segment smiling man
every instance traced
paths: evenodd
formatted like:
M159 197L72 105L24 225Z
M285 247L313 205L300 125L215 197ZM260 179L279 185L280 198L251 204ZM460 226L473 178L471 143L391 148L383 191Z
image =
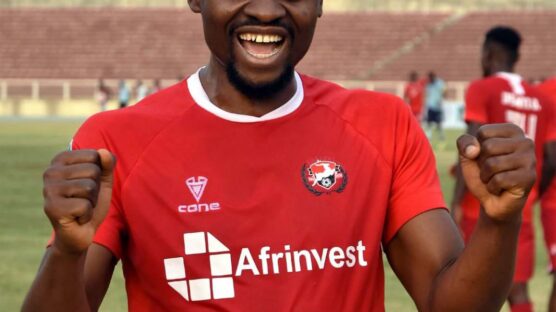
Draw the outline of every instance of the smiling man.
M501 306L510 289L522 208L535 179L533 144L518 127L507 124L485 126L474 136L465 135L458 142L464 175L469 188L483 204L481 216L468 246L464 249L458 230L445 210L432 152L415 118L400 98L366 91L349 91L334 84L296 73L294 69L309 48L318 18L322 15L322 0L189 0L190 9L203 16L205 36L212 55L207 65L183 82L147 98L134 107L93 116L80 129L72 142L72 150L58 154L44 174L45 211L53 226L55 234L23 306L23 311L97 311L107 290L116 262L122 260L130 311L384 311L384 280L382 250L421 311L495 311Z

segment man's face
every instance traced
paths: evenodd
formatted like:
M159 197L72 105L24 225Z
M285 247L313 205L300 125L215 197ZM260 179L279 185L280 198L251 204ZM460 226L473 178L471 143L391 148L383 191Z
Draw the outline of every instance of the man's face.
M234 85L238 89L249 96L271 96L282 89L290 82L293 75L293 68L305 55L311 43L318 18L322 12L322 0L193 0L189 3L195 11L193 4L198 4L198 10L202 15L206 42L216 60L227 70L228 78Z

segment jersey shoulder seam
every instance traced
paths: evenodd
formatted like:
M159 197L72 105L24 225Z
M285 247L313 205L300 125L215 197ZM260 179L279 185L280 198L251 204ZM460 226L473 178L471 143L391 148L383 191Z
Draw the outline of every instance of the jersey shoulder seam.
M169 122L159 130L157 132L145 145L141 150L139 155L131 167L128 174L122 182L121 191L121 195L123 200L123 191L126 186L130 176L134 173L140 160L142 159L144 154L155 140L169 127L174 124L174 122L193 107L194 107L194 104L186 108L182 113L178 114L171 118Z
M348 125L360 136L369 144L375 149L382 160L392 171L393 167L391 163L387 161L382 152L378 147L376 143L375 143L369 138L365 135L350 121L333 109L328 105L322 103L316 102L315 103L318 107L322 107L330 111L335 117L339 119L343 122Z

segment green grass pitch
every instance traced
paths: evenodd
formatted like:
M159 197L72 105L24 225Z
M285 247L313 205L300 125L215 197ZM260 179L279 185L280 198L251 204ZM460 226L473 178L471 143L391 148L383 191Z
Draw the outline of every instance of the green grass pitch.
M42 211L42 172L54 155L65 148L80 123L76 121L8 121L0 121L0 302L2 311L18 311L24 296L37 270L45 244L50 232L50 225ZM536 271L530 287L536 311L545 311L551 279L546 273L547 260L542 239L542 233L537 229ZM455 142L458 132L449 130L447 142L444 146L433 140L443 189L449 203L453 182L448 173L448 168L455 159ZM386 311L417 311L405 291L389 268L386 268ZM126 302L121 267L118 266L109 291L100 310L104 311L126 311Z

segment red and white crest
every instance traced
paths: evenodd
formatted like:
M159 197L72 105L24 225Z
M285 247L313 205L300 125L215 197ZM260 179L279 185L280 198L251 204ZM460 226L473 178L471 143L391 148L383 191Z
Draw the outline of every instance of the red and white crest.
M324 193L341 192L344 190L347 183L347 176L345 170L337 163L333 161L323 161L319 160L309 165L304 164L302 170L302 177L305 185L310 191L316 195L320 195Z

